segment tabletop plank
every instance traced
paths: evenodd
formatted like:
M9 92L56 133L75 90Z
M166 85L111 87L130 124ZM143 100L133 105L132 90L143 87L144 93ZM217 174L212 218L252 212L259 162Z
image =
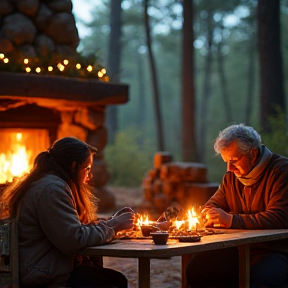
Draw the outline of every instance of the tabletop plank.
M166 245L155 245L150 238L146 239L116 240L108 244L99 246L87 247L80 251L81 254L90 255L97 255L128 258L137 258L141 257L154 258L161 258L177 256L199 252L249 244L283 239L288 237L288 229L278 229L256 230L245 230L223 229L221 234L216 234L203 236L199 242L178 242L178 240L173 239L169 239Z
M174 239L169 239L166 245L155 245L151 238L145 239L115 240L111 243L99 246L88 247L80 251L80 253L89 256L98 255L114 257L129 258L138 258L138 288L150 288L150 259L155 258L164 258L176 256L181 256L182 276L182 288L187 288L187 283L185 273L187 264L190 258L191 254L199 252L238 246L239 250L239 287L249 287L250 279L250 244L283 239L288 238L288 229L246 230L223 229L212 235L203 236L199 242L180 242Z

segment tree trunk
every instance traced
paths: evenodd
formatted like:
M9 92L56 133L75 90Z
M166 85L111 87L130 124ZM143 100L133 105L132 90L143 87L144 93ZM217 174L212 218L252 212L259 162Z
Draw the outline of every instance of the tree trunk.
M221 48L222 46L222 42L220 41L217 46L217 64L219 78L221 91L223 102L226 120L226 123L231 123L232 119L231 108L229 101L229 96L227 92L227 86L226 75L224 69L224 60L222 54Z
M248 76L247 91L247 96L245 114L245 123L246 125L250 125L251 121L251 117L253 105L253 95L255 79L255 60L254 62L255 57L254 42L254 37L251 41L252 45L249 45L248 55L249 59L247 75ZM251 39L253 37L253 33L252 35Z
M200 111L200 119L199 144L199 158L201 162L205 162L205 153L207 129L208 124L207 122L209 110L209 105L211 94L211 76L212 70L211 72L212 62L212 50L213 32L212 15L211 11L207 10L208 15L207 18L207 34L206 38L207 54L205 60L204 76L203 94Z
M151 40L149 22L149 18L147 10L148 10L148 4L149 0L144 0L144 18L146 37L147 46L148 50L150 67L151 71L151 77L153 88L153 92L154 104L155 112L156 126L158 145L158 150L163 152L164 148L163 133L162 125L162 121L160 105L160 97L157 78L156 67L151 45Z
M121 48L121 16L122 12L121 5L122 0L111 0L110 5L110 31L108 48L107 71L110 78L111 82L118 83L120 82L120 70ZM106 124L108 128L108 143L110 144L114 143L114 139L116 134L118 130L118 110L116 105L107 106L106 115Z
M269 116L272 116L276 114L278 108L285 112L286 110L285 105L285 99L283 83L282 58L280 47L280 0L258 0L258 47L259 51L260 73L260 129L264 132L269 132Z
M194 75L194 50L193 43L194 39L193 22L193 0L183 0L183 28L182 59L182 155L183 161L190 162L195 162L197 159L197 152L195 114L195 98Z
M146 123L145 119L146 111L146 104L144 92L145 87L144 82L144 75L143 71L144 67L143 62L143 55L139 53L137 54L138 68L138 84L139 82L138 91L139 96L138 113L138 126L141 130L142 132L144 128ZM142 134L140 138L140 143L138 143L140 147L142 147L145 139L144 133Z

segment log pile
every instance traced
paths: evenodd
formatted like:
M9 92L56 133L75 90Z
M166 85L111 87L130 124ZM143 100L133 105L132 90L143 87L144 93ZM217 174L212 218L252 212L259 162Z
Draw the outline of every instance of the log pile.
M176 203L180 204L185 209L196 208L202 205L214 194L218 187L218 184L214 183L209 183L207 175L207 168L204 164L191 162L173 162L173 156L168 152L157 152L154 156L154 168L147 172L142 182L142 186L144 198L141 208L152 211L155 210L158 214L163 212L167 207Z

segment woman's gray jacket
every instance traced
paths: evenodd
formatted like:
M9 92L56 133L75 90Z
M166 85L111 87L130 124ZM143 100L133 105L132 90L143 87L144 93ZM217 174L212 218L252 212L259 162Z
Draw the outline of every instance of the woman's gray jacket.
M65 286L67 280L73 268L74 257L84 247L103 244L112 240L115 233L113 229L107 225L106 221L100 221L94 225L83 225L79 220L75 204L75 200L69 187L62 179L54 175L46 175L46 176L32 184L22 201L19 216L19 251L20 281L22 285L44 285L48 287L56 287Z

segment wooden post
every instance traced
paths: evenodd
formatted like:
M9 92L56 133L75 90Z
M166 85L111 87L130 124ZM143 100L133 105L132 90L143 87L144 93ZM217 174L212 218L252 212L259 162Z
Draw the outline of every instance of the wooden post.
M181 258L182 266L181 264L182 270L182 284L181 288L187 288L188 286L186 275L186 268L193 254L183 254Z
M139 280L139 288L150 288L150 258L147 258L139 257L138 264L138 270L139 276L138 274Z
M238 246L239 254L239 288L249 288L250 286L250 245L248 244L244 245L242 245Z

